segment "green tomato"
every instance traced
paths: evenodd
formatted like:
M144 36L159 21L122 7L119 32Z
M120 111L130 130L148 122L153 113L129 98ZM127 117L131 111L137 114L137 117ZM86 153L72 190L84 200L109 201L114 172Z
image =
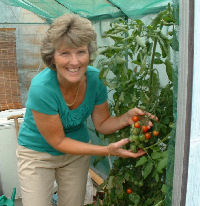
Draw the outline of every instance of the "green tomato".
M146 141L145 140L145 136L146 135L142 134L139 136L139 140L142 142Z
M129 138L130 143L131 142L134 142L134 136L132 134Z
M143 181L139 181L138 184L139 187L142 187L144 185Z
M131 134L135 135L139 135L140 134L140 130L142 129L139 128L132 128L131 130Z
M132 145L131 143L130 148L133 153L136 153L137 151L137 146L133 144Z
M134 142L137 147L140 143L139 140L135 141Z
M137 146L140 148L144 148L144 144L141 143Z
M139 142L139 136L137 135L132 135L133 141L137 142L138 140Z

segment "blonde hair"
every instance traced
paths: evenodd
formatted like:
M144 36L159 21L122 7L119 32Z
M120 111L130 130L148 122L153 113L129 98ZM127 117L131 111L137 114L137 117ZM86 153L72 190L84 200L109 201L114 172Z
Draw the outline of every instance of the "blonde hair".
M95 53L97 49L96 37L96 33L91 23L88 19L81 17L75 14L66 14L62 16L54 20L54 21L50 26L42 42L41 49L41 55L44 62L48 67L56 71L56 67L53 63L53 58L55 50L56 49L60 46L64 44L72 48L77 48L84 45L88 45L88 49L90 57L90 64L93 60L94 62L95 54Z

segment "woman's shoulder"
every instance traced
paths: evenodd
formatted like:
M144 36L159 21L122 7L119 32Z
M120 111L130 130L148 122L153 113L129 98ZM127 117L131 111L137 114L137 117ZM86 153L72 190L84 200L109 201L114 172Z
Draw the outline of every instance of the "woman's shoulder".
M92 66L88 66L87 69L86 74L89 80L95 80L99 79L99 73L100 73L99 69L96 68Z
M99 76L99 71L100 73L99 69L96 68L92 66L88 66L87 69L87 73L93 73L93 72L98 74Z
M32 86L53 85L54 83L55 81L56 83L56 71L54 71L50 69L48 67L44 69L40 72L32 79L31 84Z
M103 83L103 81L104 80L100 79L99 73L100 75L100 70L92 66L88 66L86 74L87 74L87 82L90 88L91 88L94 92L96 87L98 90L98 88L102 87Z

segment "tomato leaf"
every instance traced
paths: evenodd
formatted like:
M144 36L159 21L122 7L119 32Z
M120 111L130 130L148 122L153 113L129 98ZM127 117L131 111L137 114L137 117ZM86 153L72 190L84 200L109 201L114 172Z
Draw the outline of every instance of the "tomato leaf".
M162 173L162 171L165 167L166 169L168 158L164 158L160 160L157 166L157 171L160 173Z
M160 181L159 180L159 176L158 173L156 173L155 178L156 182Z
M166 184L163 184L161 190L164 194L165 192L166 194L167 188Z
M169 59L166 59L165 62L166 68L166 72L170 81L172 81L172 64Z
M142 172L142 174L145 180L147 177L151 172L153 168L153 162L151 161L149 161L145 166Z
M154 59L154 64L163 64L163 61L161 59L157 58Z
M138 167L143 165L147 162L147 158L144 156L143 156L136 162L136 166L134 167Z
M151 155L152 159L156 160L157 159L161 158L162 156L161 152L153 152Z
M134 205L138 205L138 204L140 201L140 196L138 194L134 193L133 193L129 195L129 198L132 203L134 203Z
M113 182L114 176L110 176L108 180L108 182L106 188L108 189L112 189L113 187Z
M179 51L179 42L177 38L177 36L174 30L173 35L173 37L171 41L170 46L171 46L173 50L178 51Z
M158 42L160 46L162 54L162 57L165 58L167 57L167 51L164 43L162 39L158 38Z

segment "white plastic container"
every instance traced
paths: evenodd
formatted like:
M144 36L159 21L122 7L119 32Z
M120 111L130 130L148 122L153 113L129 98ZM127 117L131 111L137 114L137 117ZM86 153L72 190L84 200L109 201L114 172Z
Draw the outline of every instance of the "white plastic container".
M10 198L14 187L16 188L16 199L17 199L21 197L18 178L17 171L16 149L17 141L16 131L14 121L13 119L9 120L7 120L8 117L12 115L25 114L25 108L21 109L11 110L8 110L0 112L0 173L1 185L3 192L5 196ZM18 118L19 125L23 122L23 118Z

